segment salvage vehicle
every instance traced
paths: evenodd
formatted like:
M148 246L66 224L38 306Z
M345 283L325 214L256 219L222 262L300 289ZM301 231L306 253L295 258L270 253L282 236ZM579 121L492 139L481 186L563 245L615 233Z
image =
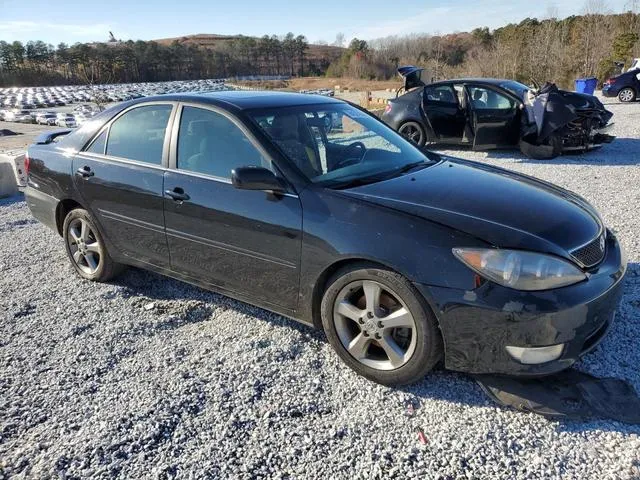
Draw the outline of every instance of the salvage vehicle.
M28 148L25 165L29 181L24 193L32 215L63 237L67 255L77 274L88 280L107 282L129 264L204 287L323 329L331 345L348 366L368 378L389 386L417 381L443 360L448 370L519 375L544 375L566 369L601 342L612 322L621 296L626 264L616 235L606 227L596 210L582 197L540 180L499 168L425 152L403 138L368 112L334 98L282 92L224 92L208 94L172 94L132 101L112 107L75 130L47 132ZM325 120L327 115L336 120L327 134Z
M617 97L620 102L626 103L630 103L635 101L640 93L640 64L635 68L637 69L630 70L617 76L608 79L604 84L602 92L605 97Z
M526 156L538 159L552 159L566 152L587 151L613 141L614 137L606 134L612 115L596 97L558 89L550 83L537 91L515 81L483 78L450 80L425 85L420 78L421 68L409 66L400 68L399 72L405 80L404 89L407 93L389 101L381 118L387 124L417 145L437 144L470 146L475 150L519 147Z

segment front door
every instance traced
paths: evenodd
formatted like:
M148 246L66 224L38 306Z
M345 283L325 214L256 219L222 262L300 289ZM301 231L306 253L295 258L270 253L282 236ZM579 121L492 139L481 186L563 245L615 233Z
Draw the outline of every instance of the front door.
M438 85L428 86L424 88L423 99L424 110L429 122L436 137L436 142L443 143L458 144L462 142L465 135L465 127L467 123L466 114L452 85L444 84L446 85Z
M474 136L473 146L475 150L480 150L517 145L519 140L520 130L520 117L521 111L517 102L509 96L487 87L470 85L466 87Z
M74 181L85 205L94 216L110 242L120 254L141 262L165 268L169 268L169 254L164 229L163 206L163 190L164 172L167 161L168 141L167 127L174 105L169 102L135 107L125 111L99 133L84 151L80 152L73 160Z
M301 246L302 211L300 202L295 192L278 196L268 192L235 189L231 183L231 171L237 167L255 165L274 169L267 155L238 121L225 113L214 109L184 105L176 122L179 126L178 133L172 144L175 148L175 168L166 172L164 182L165 197L164 202L166 229L171 259L171 268L178 273L203 280L219 288L290 309L295 309L298 295Z

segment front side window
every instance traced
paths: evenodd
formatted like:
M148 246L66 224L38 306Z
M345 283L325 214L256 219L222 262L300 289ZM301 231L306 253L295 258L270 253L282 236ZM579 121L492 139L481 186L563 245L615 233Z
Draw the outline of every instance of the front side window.
M166 129L173 106L169 105L149 105L135 108L127 112L112 123L109 132L106 150L107 155L158 165L162 165L162 156Z
M267 135L289 160L312 182L332 187L354 181L363 180L380 179L397 174L407 167L414 164L424 165L432 162L423 152L388 127L369 115L347 104L321 104L297 107L266 109L249 113L256 124L262 128Z
M472 104L474 109L479 110L512 110L515 106L515 101L508 97L494 91L494 90L482 87L469 87L469 90Z
M105 152L105 147L106 141L107 131L105 128L96 138L86 150L88 152L103 155Z
M177 154L177 169L229 179L234 168L246 166L261 166L270 169L270 163L252 143L238 126L226 116L211 110L192 107L184 107L181 115Z

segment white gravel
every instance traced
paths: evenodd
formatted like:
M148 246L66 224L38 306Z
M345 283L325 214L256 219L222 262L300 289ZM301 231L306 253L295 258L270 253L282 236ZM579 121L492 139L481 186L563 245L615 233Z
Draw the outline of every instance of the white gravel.
M640 477L640 427L608 421L558 422L493 406L467 376L445 372L436 372L417 385L399 390L379 386L355 375L340 362L320 333L254 307L134 268L111 284L101 285L79 280L68 263L61 239L32 219L21 197L0 201L0 478L363 478L508 478L618 479ZM620 237L632 263L618 320L601 346L581 362L581 368L600 376L614 376L628 380L640 392L640 242L637 235L640 230L640 105L614 105L617 141L598 152L546 162L528 161L515 152L446 152L538 176L578 192L592 202ZM405 416L409 402L415 406L415 416ZM417 428L423 431L427 444L420 443Z

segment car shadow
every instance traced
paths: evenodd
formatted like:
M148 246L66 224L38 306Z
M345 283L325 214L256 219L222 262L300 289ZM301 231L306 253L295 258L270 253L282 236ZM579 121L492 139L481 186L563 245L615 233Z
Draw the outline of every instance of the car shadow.
M135 268L130 268L112 283L123 297L140 297L146 302L200 301L210 306L228 309L283 328L291 328L304 334L303 342L310 341L327 342L323 332L271 312L192 285L157 274ZM623 299L619 308L617 319L603 343L579 362L576 367L599 377L615 376L625 380L630 378L635 389L640 393L640 379L636 369L640 362L640 349L631 347L640 335L640 318L637 313L640 302L640 264L630 263L625 285ZM467 406L502 408L487 397L481 388L471 376L446 370L440 366L421 381L414 384L396 388L406 394L415 409L431 400L445 401L460 407ZM597 430L605 430L640 433L640 426L631 426L609 420L592 420L586 421L554 419L559 430L574 432ZM624 361L619 355L624 350Z
M10 196L11 197L0 198L0 206L8 206L17 203L22 202L26 199L22 193L18 193L18 194Z
M567 165L571 164L582 165L615 166L627 166L640 165L640 139L634 138L616 138L612 143L604 145L600 148L588 152L572 153L566 153L554 159L548 160L537 160L529 158L516 149L507 149L485 151L486 158L494 160L505 160L509 162L554 165ZM456 156L456 152L472 152L472 150L459 147L429 147L429 150L442 154Z

